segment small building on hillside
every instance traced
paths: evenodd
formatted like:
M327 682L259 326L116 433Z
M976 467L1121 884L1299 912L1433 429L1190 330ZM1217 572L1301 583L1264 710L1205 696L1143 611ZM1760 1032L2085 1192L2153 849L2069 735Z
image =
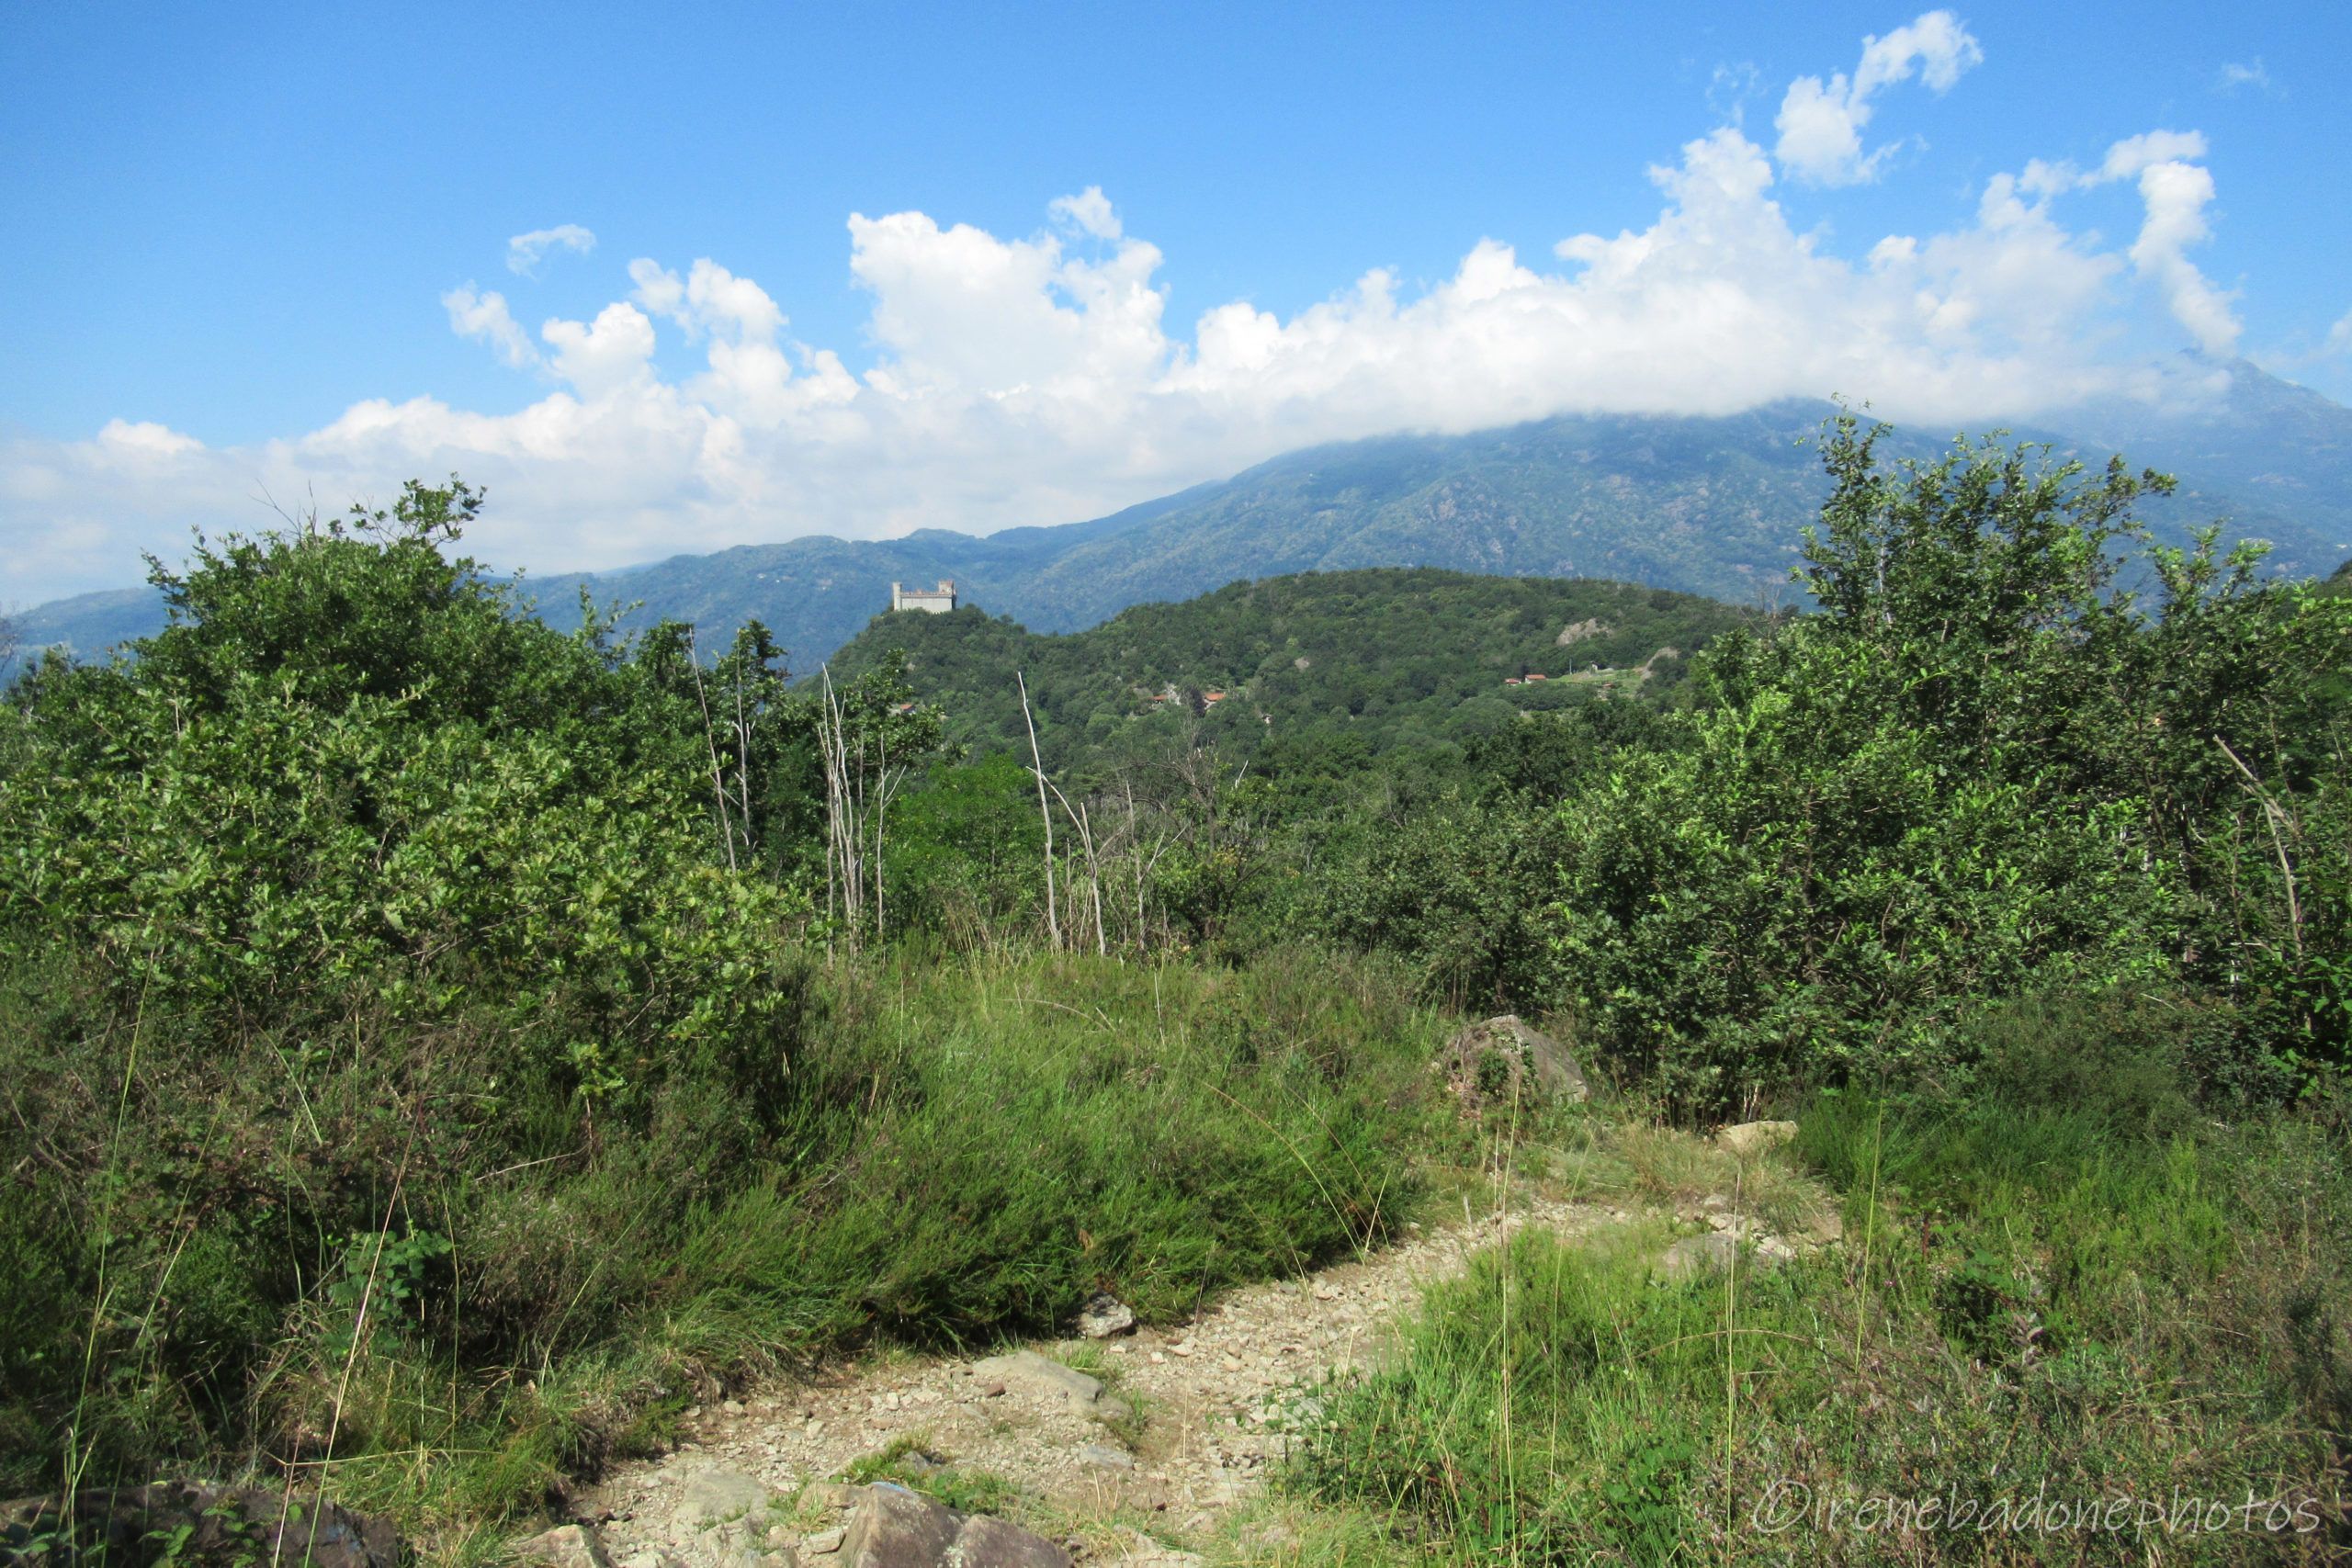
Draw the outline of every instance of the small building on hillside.
M957 595L953 580L942 580L935 591L906 590L896 581L891 585L891 611L921 611L930 613L946 613L954 611L957 605Z

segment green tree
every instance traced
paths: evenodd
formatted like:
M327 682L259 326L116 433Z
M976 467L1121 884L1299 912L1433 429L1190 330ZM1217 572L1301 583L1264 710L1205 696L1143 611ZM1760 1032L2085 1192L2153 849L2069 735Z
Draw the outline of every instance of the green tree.
M2144 540L2131 509L2168 482L2111 464L2095 477L2035 447L1962 443L1939 462L1881 466L1871 433L1849 416L1832 425L1823 454L1834 488L1799 576L1824 609L1771 638L1724 637L1699 666L1707 701L1677 721L1689 734L1668 750L1638 752L1564 802L1556 954L1568 998L1593 1032L1693 1104L1725 1105L1763 1083L1849 1075L1949 1077L1956 1022L1982 1000L2040 987L2188 982L2259 1008L2281 987L2304 996L2290 1030L2321 1051L2311 1020L2339 1010L2312 937L2341 916L2287 897L2285 883L2312 884L2335 848L2308 825L2331 816L2343 752L2324 721L2324 676L2344 665L2346 623L2300 591L2257 581L2253 549L2217 555L2212 540L2150 558L2161 600L2153 615L2120 582L2121 546ZM2289 975L2264 980L2245 962L2251 952Z

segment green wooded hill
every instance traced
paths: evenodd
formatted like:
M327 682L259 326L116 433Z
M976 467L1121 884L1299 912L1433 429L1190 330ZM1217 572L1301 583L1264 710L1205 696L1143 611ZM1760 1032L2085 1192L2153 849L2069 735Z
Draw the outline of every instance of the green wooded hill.
M836 679L866 674L903 649L912 687L942 710L950 739L978 752L1027 751L1016 673L1024 674L1048 765L1064 767L1146 747L1187 732L1243 742L1333 740L1372 750L1463 743L1516 722L1521 713L1553 711L1595 700L1659 696L1682 680L1691 653L1754 613L1693 595L1610 581L1490 576L1430 569L1373 569L1289 575L1235 584L1182 603L1137 605L1085 632L1044 635L968 605L946 615L910 611L880 615L833 660Z

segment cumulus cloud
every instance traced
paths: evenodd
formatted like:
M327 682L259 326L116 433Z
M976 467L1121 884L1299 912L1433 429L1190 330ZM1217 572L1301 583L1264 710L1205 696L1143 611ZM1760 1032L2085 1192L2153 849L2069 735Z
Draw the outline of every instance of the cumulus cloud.
M202 451L205 445L198 439L154 422L129 422L117 418L109 421L100 431L96 441L102 449L127 456L164 459L174 458Z
M1939 8L1883 37L1866 37L1860 61L1852 75L1803 76L1791 83L1774 123L1780 136L1773 152L1784 168L1803 181L1826 186L1846 186L1875 180L1896 146L1892 142L1865 154L1861 133L1873 116L1872 99L1884 89L1910 79L1916 73L1934 93L1950 91L1963 72L1983 61L1982 47L1951 12Z
M2209 355L2224 355L2233 352L2241 328L2231 304L2235 295L2215 287L2186 254L2187 249L2209 238L2211 231L2204 214L2215 196L2212 177L2206 168L2175 160L2150 164L2139 171L2138 181L2145 212L2142 229L2130 252L2134 265L2162 287L2174 315Z
M555 318L543 324L540 336L551 350L548 366L559 378L571 383L584 399L600 400L650 379L656 342L653 324L644 313L629 303L617 301L608 305L589 323Z
M566 223L556 227L533 231L509 237L506 262L509 270L520 276L536 276L543 260L548 252L560 249L583 254L593 251L597 242L593 231L578 224Z
M514 319L504 297L496 291L481 291L471 281L444 294L441 301L447 310L452 330L460 335L486 342L503 363L515 367L537 362L538 356L527 335Z
M1114 242L1122 238L1123 227L1100 186L1091 186L1079 195L1057 197L1048 207L1049 215L1057 223L1104 241Z
M2208 141L2200 132L2156 130L2115 141L2098 169L2078 175L2064 164L2030 164L2026 178L2043 196L2070 187L2086 189L2127 180L2137 184L2143 214L2141 229L2128 254L2135 269L2160 289L2171 312L2206 353L2219 356L2233 353L2242 329L2232 305L2235 295L2216 287L2188 257L2188 251L2211 236L2206 214L2216 195L2211 173L2198 162L2207 156Z
M496 564L592 568L815 532L880 537L927 525L978 530L1093 516L1313 442L1408 430L1458 432L1572 412L1732 412L1786 396L1852 395L1894 418L1943 426L2029 417L2098 394L2147 389L2152 376L2116 346L2143 293L2162 301L2201 346L2221 353L2237 335L2230 301L2188 259L2209 231L2213 191L2199 134L2160 130L2118 141L2093 170L2040 160L1988 178L1966 216L1939 231L1868 236L1841 250L1784 209L1790 157L1723 123L1651 170L1658 209L1642 227L1563 238L1546 256L1481 239L1442 282L1416 289L1377 268L1288 316L1236 300L1171 324L1160 250L1133 233L1098 186L1048 203L1035 233L1000 234L914 210L847 218L848 272L869 299L868 350L854 370L836 350L801 341L768 289L713 258L630 260L624 292L587 320L554 319L527 334L500 295L468 285L444 297L451 327L537 381L513 412L473 412L432 398L364 400L311 434L222 450L156 425L117 423L88 442L0 439L0 574L53 593L119 581L137 547L171 549L189 522L253 527L258 495L384 496L407 475L462 472L495 497L469 545ZM1958 23L1936 13L1865 47L1861 67L1835 94L1855 103L1909 75L1949 86L1978 52ZM2119 246L2068 220L2067 206L2093 188L2132 186L2144 209L2138 235ZM657 353L664 340L700 356L686 369Z

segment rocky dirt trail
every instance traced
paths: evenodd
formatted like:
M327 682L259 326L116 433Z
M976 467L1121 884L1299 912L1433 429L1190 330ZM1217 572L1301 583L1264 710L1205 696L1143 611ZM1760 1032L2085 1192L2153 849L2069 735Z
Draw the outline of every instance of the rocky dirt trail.
M1574 1235L1630 1218L1625 1210L1515 1195L1510 1209L1408 1233L1400 1245L1305 1277L1235 1291L1187 1323L961 1359L881 1358L690 1413L684 1440L664 1459L616 1471L577 1510L597 1524L606 1552L624 1568L669 1568L673 1562L825 1568L838 1551L854 1489L841 1483L857 1462L895 1449L899 1476L939 1464L966 1478L996 1477L1020 1494L1010 1511L1058 1541L1080 1561L1171 1565L1199 1561L1162 1542L1204 1540L1216 1532L1221 1515L1257 1494L1319 1382L1376 1359L1399 1318L1431 1281L1460 1273L1469 1258L1524 1224Z

